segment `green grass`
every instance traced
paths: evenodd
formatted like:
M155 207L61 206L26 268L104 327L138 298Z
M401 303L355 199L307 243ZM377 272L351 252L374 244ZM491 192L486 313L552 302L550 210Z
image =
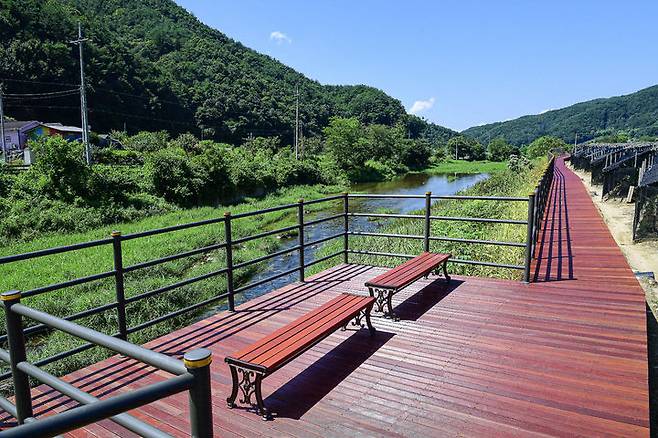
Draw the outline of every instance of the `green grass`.
M423 172L436 174L451 173L471 174L478 173L493 173L503 171L507 169L507 162L477 161L455 160L447 160L434 164Z
M442 200L433 203L431 214L438 216L473 217L527 220L527 202L508 202L473 200ZM533 191L546 165L546 160L537 160L532 169L520 172L505 170L494 173L487 179L460 193L466 195L476 195L524 197ZM457 221L436 221L431 222L431 235L458 238L518 242L525 242L527 229L525 225L507 224L492 224ZM451 253L454 258L506 264L523 265L525 248L432 241L430 250L436 252ZM357 236L351 236L350 241L350 249L415 255L422 251L422 240ZM522 271L517 270L458 264L451 264L450 271L455 274L513 279L521 279ZM423 235L423 221L415 219L387 219L391 222L379 228L378 232L395 234L416 235ZM404 259L390 257L355 255L350 255L349 262L390 267L400 263ZM318 256L329 254L340 249L342 243L334 242L324 247ZM330 263L320 263L312 272L317 272L328 267ZM414 214L424 214L421 209Z
M0 248L0 256L21 253L108 237L111 230L119 230L124 234L219 217L228 209L234 214L296 202L300 197L309 200L324 197L344 190L344 187L300 186L283 190L262 199L253 199L229 208L200 208L177 211L131 223L117 224L82 233L46 235L27 243L16 243ZM107 245L82 250L13 263L0 266L0 290L27 290L113 269L112 247ZM224 241L224 223L218 223L122 242L124 266L186 251ZM127 273L125 279L126 297L132 296L225 267L225 250L221 249ZM128 326L134 326L172 311L224 293L226 289L225 276L221 275L127 305ZM23 299L24 304L61 317L115 301L114 279L110 278ZM233 220L233 239L287 226L296 223L296 208ZM30 338L29 359L35 361L84 343L57 331L41 336ZM274 252L279 245L278 235L246 242L234 248L234 264ZM142 343L179 327L186 325L203 311L199 311L166 321L131 335L130 342ZM48 367L51 372L62 374L102 359L110 354L105 350L96 348L55 363ZM118 332L116 311L110 310L75 322L109 334ZM236 286L244 284L253 273L267 266L267 261L236 271ZM310 213L334 205L340 205L341 199L308 206L304 210Z

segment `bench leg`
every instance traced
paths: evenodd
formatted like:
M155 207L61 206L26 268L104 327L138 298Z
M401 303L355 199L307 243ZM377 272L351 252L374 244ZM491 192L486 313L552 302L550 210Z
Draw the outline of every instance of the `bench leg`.
M393 290L388 290L387 298L386 299L387 307L388 311L383 316L388 317L396 321L400 319L394 311L392 305L392 299L394 292Z
M264 376L258 372L233 365L229 365L233 383L231 395L227 399L227 404L230 409L236 406L235 401L238 395L238 391L242 393L242 397L239 401L243 404L254 406L251 396L255 396L257 413L262 416L263 420L267 420L270 418L268 410L265 406L262 398L261 383Z
M375 305L375 311L384 314L384 317L388 317L395 320L399 320L392 308L392 296L396 291L392 289L384 289L369 287L369 295L376 298L374 305ZM387 310L384 309L386 305Z
M447 262L444 262L442 266L443 271L445 278L448 283L451 281L451 277L449 275L447 271Z
M373 303L365 309L365 315L366 323L370 332L371 336L375 335L376 331L371 322L371 312L374 305L374 303Z
M364 327L362 321L365 317L366 325L369 330L371 335L375 335L376 331L371 322L371 313L374 303L373 303L367 307L363 310L359 312L351 322L351 325L356 326ZM347 327L350 323L348 320L342 328L343 331L347 329Z

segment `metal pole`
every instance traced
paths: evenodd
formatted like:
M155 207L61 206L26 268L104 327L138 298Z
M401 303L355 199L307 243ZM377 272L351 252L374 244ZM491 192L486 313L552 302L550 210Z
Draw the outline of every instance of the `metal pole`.
M121 232L114 230L111 234L113 241L114 269L115 273L115 287L117 306L119 337L124 340L127 340L128 336L126 317L126 308L124 282L124 275L122 255L122 245Z
M527 228L526 247L525 259L524 274L524 282L529 284L530 280L530 269L532 254L532 250L534 238L533 234L534 224L535 193L528 195L528 212L527 216L528 220Z
M30 387L28 375L18 369L18 363L27 361L24 335L21 316L12 311L11 307L15 304L20 302L21 295L20 291L14 290L3 293L0 297L5 307L6 328L8 339L11 371L13 380L16 409L18 422L23 425L26 419L33 416Z
M345 191L343 200L344 220L344 264L350 263L348 262L349 240L349 194Z
M430 226L431 204L431 194L432 194L429 190L427 193L426 191L425 208L424 233L424 251L429 253L430 249Z
M8 155L6 146L5 133L4 113L3 102L4 84L0 82L0 133L2 148L4 162L8 164Z
M85 80L84 70L83 49L83 42L88 41L88 39L82 37L81 23L78 21L78 39L70 42L74 44L78 45L79 51L80 75L80 88L81 110L82 135L82 139L85 151L85 159L87 164L90 165L92 160L91 155L91 151L89 143L89 132L88 117Z
M212 400L211 393L210 365L212 361L212 353L208 350L202 348L185 353L184 358L184 363L189 373L194 376L194 382L189 391L190 416L191 424L191 435L195 438L211 438L213 434Z
M235 310L234 293L233 265L232 248L231 214L228 210L224 215L225 217L225 231L226 253L227 279L227 287L229 310L233 311Z
M305 272L304 268L305 260L304 235L304 200L299 198L298 205L298 218L299 230L298 234L299 244L299 277L301 282L305 282Z
M299 87L297 84L296 89L296 103L295 126L295 134L294 138L295 144L295 157L298 161L299 159Z

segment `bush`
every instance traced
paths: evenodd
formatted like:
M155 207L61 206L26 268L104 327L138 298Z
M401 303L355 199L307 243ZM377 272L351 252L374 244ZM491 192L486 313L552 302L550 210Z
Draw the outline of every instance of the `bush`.
M508 167L511 171L515 172L519 172L524 171L531 167L531 162L524 156L520 155L510 155L508 163Z
M184 151L179 148L167 148L149 155L144 166L144 171L154 193L168 201L179 205L190 206L196 203L198 196L198 191L201 185L201 181L197 179L190 162L187 158Z
M504 161L508 159L514 152L514 147L508 143L502 138L496 138L489 143L487 152L487 156L490 161Z
M526 154L529 159L544 157L550 152L558 152L567 150L569 148L562 139L550 136L543 136L534 140L528 147L526 151Z
M102 149L98 149L94 151L94 163L110 165L133 165L135 166L144 164L144 158L142 153L132 150L121 150L109 148L104 148Z
M169 136L166 131L150 132L144 131L132 136L124 139L123 143L126 148L140 152L153 152L165 149L168 147Z
M42 192L57 199L72 201L75 197L82 196L87 193L87 185L90 174L89 168L83 158L84 146L78 142L69 142L59 137L45 137L38 141L30 143L30 148L34 151L35 161L28 172L30 178L34 178L38 188Z

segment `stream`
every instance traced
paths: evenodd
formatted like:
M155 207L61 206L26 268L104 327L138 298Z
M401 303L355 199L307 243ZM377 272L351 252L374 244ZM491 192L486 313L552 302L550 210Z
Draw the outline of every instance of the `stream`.
M358 183L351 186L351 193L421 195L430 190L433 195L452 195L488 178L489 174L438 174L410 173L390 181L371 183ZM408 199L403 198L383 199L353 198L350 202L350 212L375 212L384 208L385 212L406 214L414 210L423 209L425 205L425 199ZM251 283L294 268L298 265L298 252L294 251L269 261L270 265L252 276L246 281ZM246 291L235 297L236 305L298 280L298 272L290 274ZM344 226L343 219L336 219L305 228L305 241L310 242L341 232ZM382 225L382 221L372 221L364 217L352 217L350 221L350 230L361 231L373 231ZM342 213L342 206L338 201L327 204L327 209L305 216L306 221ZM321 247L330 241L307 247L305 251L306 264L313 261ZM296 236L281 240L280 250L292 247L298 244L298 238ZM236 284L237 288L243 284Z

